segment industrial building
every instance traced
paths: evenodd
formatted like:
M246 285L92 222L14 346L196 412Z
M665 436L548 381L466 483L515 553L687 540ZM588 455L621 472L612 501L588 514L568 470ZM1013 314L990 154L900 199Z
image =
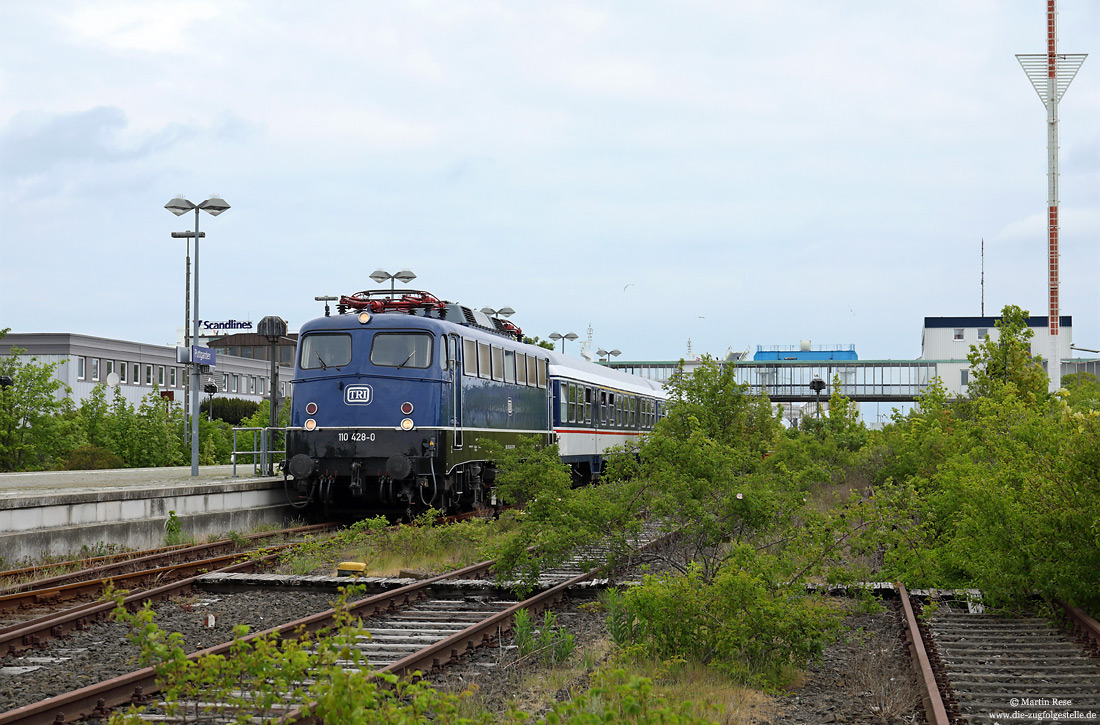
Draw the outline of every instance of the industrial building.
M176 346L154 345L74 333L13 333L0 338L0 354L8 355L14 347L25 350L20 357L27 360L35 356L41 363L58 363L53 376L71 389L73 402L78 404L89 396L95 385L107 384L109 376L116 375L118 388L128 401L136 405L155 388L166 398L180 401L186 397L187 364L177 362ZM259 335L246 333L239 336L233 335L208 343L210 347L219 348L215 365L202 382L217 385L217 394L258 402L270 396L270 361L257 358L252 339ZM280 344L280 356L278 392L281 398L289 395L293 363L283 364L282 357L293 360L294 340L286 337ZM248 338L248 356L240 356L243 343L232 344L237 337ZM288 346L290 353L281 353ZM224 349L238 354L227 354Z

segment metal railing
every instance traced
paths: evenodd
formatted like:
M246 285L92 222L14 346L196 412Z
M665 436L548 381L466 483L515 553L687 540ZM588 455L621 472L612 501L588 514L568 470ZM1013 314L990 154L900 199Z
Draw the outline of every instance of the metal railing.
M276 456L285 457L286 452L285 445L286 428L280 427L234 427L233 432L233 449L232 453L233 477L238 477L237 468L239 457L247 457L251 460L254 476L271 476L275 475ZM239 447L238 433L251 433L251 449L243 449ZM276 448L280 443L280 437L282 448Z

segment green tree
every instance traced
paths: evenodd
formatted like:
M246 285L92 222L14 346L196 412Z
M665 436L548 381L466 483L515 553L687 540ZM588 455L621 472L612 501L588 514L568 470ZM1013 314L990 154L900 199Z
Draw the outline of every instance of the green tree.
M1014 305L1005 305L996 326L998 333L996 341L989 335L980 345L972 345L968 357L971 367L969 390L971 399L1004 395L1019 396L1032 401L1040 401L1046 397L1048 386L1048 377L1042 366L1042 357L1032 356L1030 350L1030 341L1034 334L1028 326L1029 312Z
M1061 382L1062 387L1065 391L1065 399L1070 408L1080 411L1100 410L1100 378L1093 374L1086 372L1080 372L1063 376Z
M12 385L0 388L0 471L40 470L56 466L79 442L70 419L60 415L72 410L71 390L53 375L61 362L41 363L36 356L24 361L20 358L26 351L20 348L12 348L8 355L0 356L0 375L11 377ZM0 340L8 333L9 329L0 330Z

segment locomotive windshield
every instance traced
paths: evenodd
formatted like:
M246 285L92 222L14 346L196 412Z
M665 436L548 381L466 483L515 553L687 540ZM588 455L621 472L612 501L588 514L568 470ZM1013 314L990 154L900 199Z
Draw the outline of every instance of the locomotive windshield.
M429 334L415 333L377 333L373 340L370 355L370 362L377 366L426 369L432 364L433 337Z
M304 337L301 344L300 365L303 369L323 369L348 365L351 361L351 335L344 333L334 334L313 334Z

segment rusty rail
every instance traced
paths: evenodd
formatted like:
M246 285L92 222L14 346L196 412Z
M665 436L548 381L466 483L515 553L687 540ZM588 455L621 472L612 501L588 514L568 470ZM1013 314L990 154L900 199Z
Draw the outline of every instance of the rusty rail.
M936 680L918 625L908 592L903 584L899 582L897 586L903 609L906 627L905 631L918 680L921 695L929 725L949 725L949 720L945 706L937 685Z
M141 702L158 691L153 668L144 668L131 673L0 714L0 725L10 725L16 723L31 725L49 725L83 719L92 713L134 702ZM491 560L424 580L349 604L349 611L364 616L386 611L426 595L426 590L433 584L444 579L465 577L483 573L492 565ZM302 619L249 635L245 641L274 634L288 638L299 631L314 632L332 623L335 608ZM207 655L226 655L234 643L230 642L192 653L187 659L195 659ZM169 586L180 586L180 582Z
M1094 657L1100 657L1100 624L1094 619L1081 609L1071 606L1067 602L1055 599L1055 603L1061 606L1065 615L1072 625L1077 641Z

